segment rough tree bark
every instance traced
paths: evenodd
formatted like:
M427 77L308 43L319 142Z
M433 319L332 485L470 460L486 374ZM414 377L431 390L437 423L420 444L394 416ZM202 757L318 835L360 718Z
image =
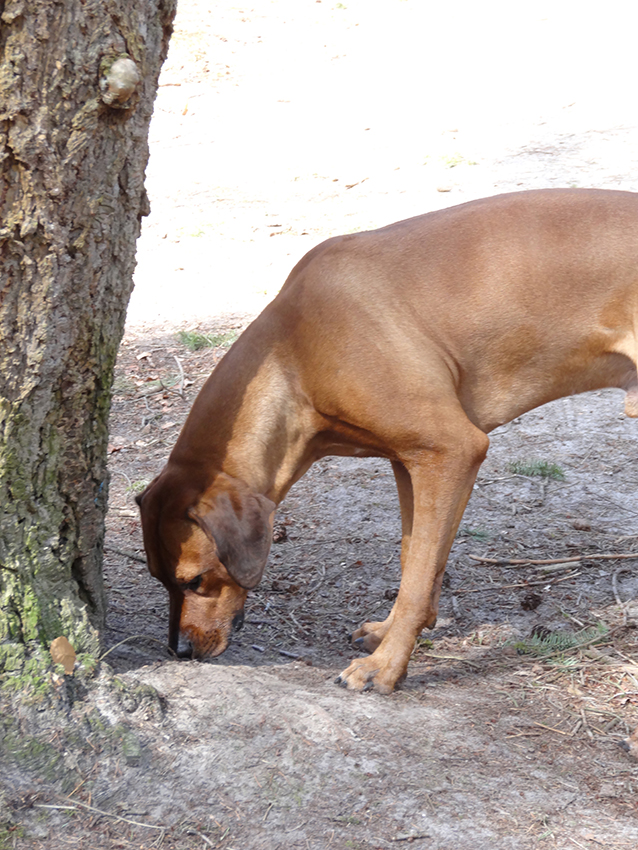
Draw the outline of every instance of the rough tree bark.
M0 670L13 668L24 657L25 647L46 644L64 633L79 651L97 652L105 613L101 560L108 485L106 466L107 428L113 370L132 284L136 241L148 204L144 189L148 129L159 73L168 45L177 0L0 0Z

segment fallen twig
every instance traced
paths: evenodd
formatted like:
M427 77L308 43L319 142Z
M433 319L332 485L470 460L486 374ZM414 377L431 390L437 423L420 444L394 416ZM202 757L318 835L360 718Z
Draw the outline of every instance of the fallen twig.
M418 654L423 655L437 659L444 660L453 660L461 662L478 669L480 665L474 662L462 657L453 655L443 654L437 654L426 651L420 649Z
M402 842L404 841L412 843L413 841L432 837L430 834L422 833L417 834L415 833L407 833L405 834L399 834L391 838L391 842Z
M184 385L185 381L183 368L181 362L176 355L172 355L177 365L179 370L180 378L179 388L177 391L173 390L174 393L175 391L183 400L184 396Z
M166 384L161 380L158 381L154 381L145 389L139 390L137 397L142 398L146 401L150 397L168 391L177 392L172 389L172 384Z
M136 518L140 515L138 511L134 511L128 508L115 507L109 507L109 513L112 513L119 517L128 518Z
M114 819L132 825L153 829L165 831L166 826L149 824L130 819L108 812L78 801L73 801L73 805L34 804L34 808L38 808L64 810L73 810L77 811L78 806L102 816Z
M549 576L553 573L558 573L563 572L574 569L574 562L566 562L566 563L554 565L538 565L537 573Z
M624 653L620 650L616 648L615 651L626 661L634 667L638 667L638 662L637 662L629 656ZM635 682L636 680L632 675L632 679L633 677Z
M286 613L290 619L297 626L299 630L303 631L305 634L309 634L309 630L299 623L299 622L295 617L291 610Z
M543 735L540 731L529 730L531 731L524 731L514 734L506 735L505 738L509 739L521 737L537 737Z
M541 723L537 721L532 721L535 725L547 730L555 732L562 735L568 735L569 733L551 726Z
M469 556L472 560L480 562L503 566L509 565L514 566L543 565L551 565L580 562L583 556L575 556L566 558L550 559L505 559L491 558L470 554Z
M581 719L584 730L590 739L593 739L593 733L590 728L586 718L585 713L583 707L580 710Z
M522 582L505 585L489 585L478 588L462 589L455 589L454 594L464 593L487 592L506 589L527 588L537 586L546 586L558 583L580 576L581 572L573 572L565 576L558 578L548 578L538 581L534 581Z
M33 804L34 809L35 808L49 809L56 810L66 810L77 811L76 805L64 805L42 804Z
M134 553L128 550L124 550L114 547L110 545L105 546L105 550L109 551L113 553L118 554L141 563L146 564L147 562L145 558Z
M207 844L211 847L215 847L216 845L206 836L198 830L194 829L193 828L193 832Z
M173 651L165 642L153 637L149 635L132 635L122 640L105 652L99 657L100 661L104 660L108 655L120 646L132 640L144 640L158 643L162 646L175 657L177 657Z
M129 489L133 486L131 480L128 475L124 472L120 470L114 470L110 473L113 474L117 474L122 476L127 482Z
M469 557L473 560L480 562L502 566L519 566L542 565L574 563L590 560L620 560L633 559L638 560L638 553L595 553L590 554L552 559L507 559L491 558L470 554Z

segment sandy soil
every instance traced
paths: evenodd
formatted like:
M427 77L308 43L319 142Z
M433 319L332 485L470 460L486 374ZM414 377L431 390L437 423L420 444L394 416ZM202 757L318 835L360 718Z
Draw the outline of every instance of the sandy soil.
M167 659L165 593L146 573L134 494L160 470L200 385L225 350L222 344L191 353L177 338L177 331L239 332L276 292L299 256L327 235L366 228L484 195L543 186L594 186L638 190L638 121L631 89L634 28L612 3L603 21L572 4L493 4L436 11L414 0L390 0L383 4L254 0L246 6L183 0L153 119L148 185L153 210L140 239L136 286L117 372L111 436L111 497L105 554L110 607L106 640L110 663L129 689L145 682L158 690L160 702L129 698L100 705L105 717L126 727L142 748L137 761L106 754L78 765L81 787L70 797L103 812L74 825L62 810L42 822L25 813L33 847L59 847L88 840L96 847L388 848L406 843L434 850L505 850L509 848L638 848L638 766L617 745L638 723L638 580L632 560L598 559L597 554L638 552L637 425L623 415L622 393L609 391L556 402L496 431L451 556L437 629L418 642L405 686L390 697L350 694L331 683L353 654L346 635L370 616L386 615L398 588L399 517L391 470L385 462L326 459L311 470L283 503L277 521L285 539L274 545L265 579L248 600L246 627L223 657L207 665ZM511 464L532 460L557 464L565 477L550 479L513 472ZM563 559L579 555L580 561L548 565L508 564L507 559Z

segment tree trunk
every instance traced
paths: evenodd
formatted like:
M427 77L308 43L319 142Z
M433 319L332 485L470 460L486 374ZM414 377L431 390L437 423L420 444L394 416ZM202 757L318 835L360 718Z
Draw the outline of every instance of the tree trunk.
M149 212L143 177L148 157L148 129L160 70L168 45L177 0L0 0L0 670L13 667L29 645L47 644L64 634L79 651L97 652L106 610L101 565L108 483L106 465L107 427L113 371L129 298L141 217Z

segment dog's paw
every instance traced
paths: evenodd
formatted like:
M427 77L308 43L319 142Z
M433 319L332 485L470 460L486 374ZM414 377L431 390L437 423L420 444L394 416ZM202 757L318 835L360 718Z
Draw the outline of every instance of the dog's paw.
M379 665L379 661L375 661L371 655L368 659L358 659L354 661L335 679L335 683L345 688L362 692L373 691L380 694L390 694L394 689L395 685L405 678L405 671L396 672L387 666Z
M387 620L382 622L373 622L365 623L351 635L351 643L356 649L370 653L374 652L379 646L389 628L389 622Z

